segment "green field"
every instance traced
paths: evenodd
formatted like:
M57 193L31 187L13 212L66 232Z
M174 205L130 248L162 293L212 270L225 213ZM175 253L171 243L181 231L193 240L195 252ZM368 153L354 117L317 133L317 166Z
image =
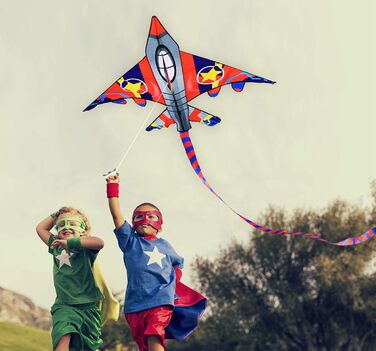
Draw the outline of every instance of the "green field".
M30 327L22 326L22 325L4 322L0 322L0 351L51 351L51 342L50 333L44 330Z

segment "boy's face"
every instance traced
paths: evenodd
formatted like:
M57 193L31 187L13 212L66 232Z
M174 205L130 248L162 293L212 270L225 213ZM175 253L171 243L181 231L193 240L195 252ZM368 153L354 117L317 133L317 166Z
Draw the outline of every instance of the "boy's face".
M136 227L135 229L139 235L146 236L151 235L155 236L158 234L158 230L154 228L151 224L145 223L143 223L143 224ZM135 212L154 212L157 210L153 207L148 205L143 205L141 206L136 208ZM155 214L146 214L148 220L152 222L154 221L157 222L159 221L159 217ZM132 223L134 224L138 222L136 221L142 220L144 215L142 214L137 214L137 213L132 217Z
M56 223L56 230L58 231L58 235L59 239L66 240L73 237L79 237L86 231L82 227L83 220L80 216L75 213L63 213L57 218Z

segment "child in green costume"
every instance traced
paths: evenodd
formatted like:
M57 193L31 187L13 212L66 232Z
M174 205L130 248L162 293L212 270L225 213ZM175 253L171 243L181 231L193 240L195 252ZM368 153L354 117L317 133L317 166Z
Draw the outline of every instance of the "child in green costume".
M56 292L56 299L51 311L53 323L52 334L53 350L57 351L96 350L101 344L101 315L98 305L103 296L96 284L93 273L93 265L99 251L103 248L104 244L100 238L89 235L90 225L86 216L80 211L71 207L63 207L52 215L44 219L37 225L36 230L40 238L48 247L49 253L53 255L53 268L54 284ZM58 235L54 236L50 231L55 225Z

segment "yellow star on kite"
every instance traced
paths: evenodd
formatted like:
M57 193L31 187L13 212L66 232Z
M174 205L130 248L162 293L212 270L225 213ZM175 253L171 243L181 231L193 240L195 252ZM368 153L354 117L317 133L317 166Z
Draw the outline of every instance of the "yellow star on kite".
M130 91L133 93L136 98L140 98L142 96L139 93L139 92L141 89L141 82L133 83L132 83L128 81L125 87L124 88L125 90Z
M217 75L221 73L221 71L218 71L214 68L216 67L212 67L210 71L205 73L201 72L202 82L205 82L209 80L213 81L213 82L217 80Z

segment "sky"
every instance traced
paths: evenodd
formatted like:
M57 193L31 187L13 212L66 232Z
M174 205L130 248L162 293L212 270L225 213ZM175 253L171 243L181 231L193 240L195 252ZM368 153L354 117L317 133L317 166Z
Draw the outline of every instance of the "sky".
M149 102L144 109L131 102L126 105L106 104L83 114L83 109L118 78L143 58L151 17L155 14L183 51L218 61L272 80L278 84L247 84L240 95L226 85L215 99L204 94L192 101L192 105L220 117L223 122L212 128L194 124L190 132L203 171L210 183L237 211L256 221L270 204L291 211L296 208L321 210L337 198L367 207L370 203L370 183L376 176L374 133L376 129L375 6L372 0L345 2L337 0L300 1L265 0L213 1L151 1L45 0L20 1L2 0L0 4L1 85L0 104L1 217L0 286L28 296L37 304L47 308L53 303L55 295L52 279L52 258L34 230L38 222L63 205L78 207L86 213L92 224L92 233L106 241L98 259L107 280L114 292L125 288L126 277L121 254L112 231L113 225L107 206L103 173L115 168L145 120L152 121L163 111L163 106ZM214 258L219 251L235 240L247 242L251 228L220 203L200 182L190 167L176 130L173 126L163 131L141 132L120 169L122 211L127 219L138 204L146 201L154 203L162 210L165 222L162 234L185 259L184 282L192 283L192 264L196 256Z

